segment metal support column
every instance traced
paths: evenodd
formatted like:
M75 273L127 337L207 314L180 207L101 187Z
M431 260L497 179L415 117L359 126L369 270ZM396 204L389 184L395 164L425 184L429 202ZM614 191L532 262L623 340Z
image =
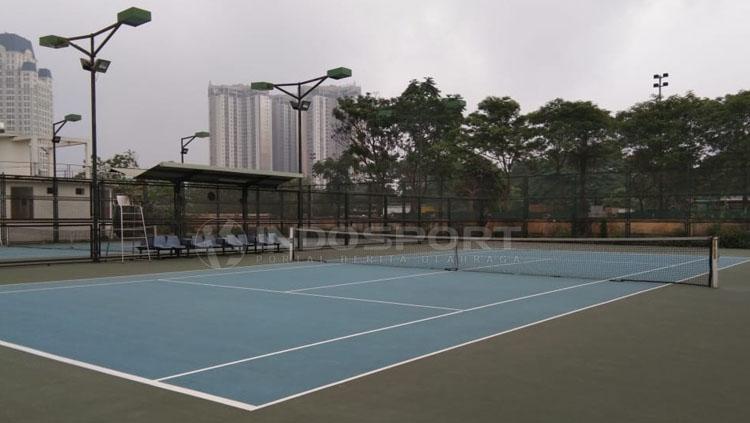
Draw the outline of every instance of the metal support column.
M182 181L175 181L173 187L174 192L173 199L173 203L174 209L173 213L174 229L175 234L181 239L185 236L184 229L184 189Z
M242 223L242 227L243 233L247 234L248 230L248 225L247 221L248 213L248 186L243 184L242 188L241 207Z

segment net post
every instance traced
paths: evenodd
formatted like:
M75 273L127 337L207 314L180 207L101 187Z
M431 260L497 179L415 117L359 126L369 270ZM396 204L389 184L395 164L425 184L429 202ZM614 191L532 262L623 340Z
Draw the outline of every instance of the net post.
M294 253L295 229L293 226L289 228L289 260L290 262L294 262Z
M709 273L709 286L712 288L719 288L719 262L718 264L719 256L719 237L714 236L711 237L710 266Z

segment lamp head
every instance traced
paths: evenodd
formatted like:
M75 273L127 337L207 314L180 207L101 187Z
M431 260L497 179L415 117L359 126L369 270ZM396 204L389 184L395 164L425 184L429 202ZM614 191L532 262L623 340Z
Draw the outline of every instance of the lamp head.
M292 109L305 111L309 110L311 103L312 102L304 100L300 103L296 101L290 101L290 106L291 104Z
M80 61L83 69L87 71L92 71L100 73L105 73L112 62L107 60L101 59L97 59L93 64L89 59L81 58Z
M72 122L80 121L81 119L81 115L77 114L69 114L64 117L64 119L65 121Z
M250 88L254 90L265 91L270 91L274 89L274 84L269 82L252 82L250 86Z
M39 38L39 44L44 47L52 48L56 49L65 48L69 46L70 44L68 39L55 35L46 35L48 36L43 36Z
M134 7L132 7L118 13L117 18L117 23L124 24L129 26L136 27L151 21L151 15L150 11Z
M352 76L352 70L345 67L338 67L338 68L327 70L327 77L336 80L347 78Z

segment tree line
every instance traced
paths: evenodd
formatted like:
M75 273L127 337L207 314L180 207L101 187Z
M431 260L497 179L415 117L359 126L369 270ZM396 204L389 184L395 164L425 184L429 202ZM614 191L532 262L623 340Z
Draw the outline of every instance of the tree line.
M750 90L711 99L690 93L637 103L625 110L613 113L589 101L569 101L557 98L528 113L522 113L520 104L514 98L489 96L480 102L475 112L465 115L466 103L460 95L441 93L433 78L421 80L412 80L398 97L382 98L369 93L357 97L340 99L334 114L339 121L335 137L346 149L340 157L315 163L314 173L333 187L364 183L372 190L384 192L395 191L410 195L424 195L438 180L448 193L473 197L506 198L511 194L511 177L528 174L575 175L578 206L585 214L592 175L598 172L626 172L634 174L634 190L653 190L657 196L683 189L686 182L681 175L688 171L709 171L716 177L712 184L732 179L746 206L750 189Z

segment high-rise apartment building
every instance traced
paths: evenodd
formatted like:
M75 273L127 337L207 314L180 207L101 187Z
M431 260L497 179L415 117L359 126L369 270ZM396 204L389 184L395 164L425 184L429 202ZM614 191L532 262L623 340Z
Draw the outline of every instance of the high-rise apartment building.
M338 158L347 146L336 134L336 129L339 121L334 117L333 112L337 106L339 98L357 96L361 94L361 88L355 85L337 86L319 86L311 95L310 100L311 104L309 109L304 116L307 131L303 131L303 148L306 148L308 160L303 160L303 168L306 175L312 175L312 167L315 162L331 158Z
M290 98L284 95L270 95L266 92L252 90L246 85L209 85L209 114L211 139L210 164L216 166L298 172L297 112L290 107ZM338 157L346 146L340 144L335 137L336 120L332 114L340 97L360 95L360 87L348 86L320 86L305 99L311 102L309 110L303 112L302 131L302 170L305 175L312 175L312 167L315 162L330 157Z
M51 146L53 115L52 90L52 75L49 69L38 68L31 42L21 36L10 33L0 33L0 120L4 125L6 133L12 133L30 140L28 162L37 164L35 174L47 175L50 171L48 150Z
M273 169L272 125L271 102L271 97L262 92L251 90L247 85L209 85L209 120L210 142L210 165L234 168L243 168L269 170Z
M272 96L272 120L273 124L272 131L273 157L273 169L278 171L297 172L298 165L297 160L298 139L297 138L297 112L291 108L288 96Z

